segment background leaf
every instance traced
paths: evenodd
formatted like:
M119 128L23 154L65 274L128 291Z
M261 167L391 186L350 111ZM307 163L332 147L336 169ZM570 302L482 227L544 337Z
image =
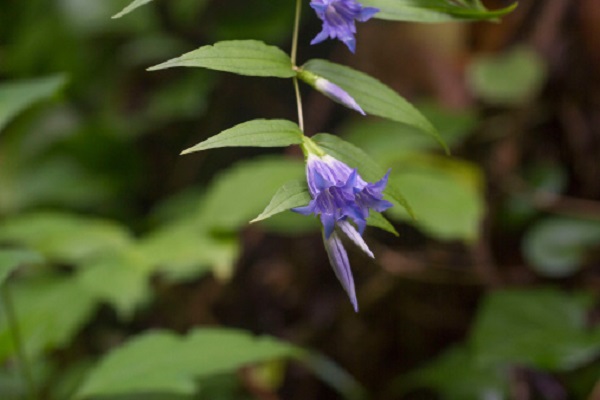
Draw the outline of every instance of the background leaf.
M439 0L365 0L361 3L366 6L378 7L381 11L374 16L376 18L395 21L430 22L443 22L469 20L478 20L495 19L511 12L516 8L517 3L498 10L490 11L483 7L479 1L469 4Z
M137 251L133 247L121 251L105 254L84 264L77 272L77 278L78 284L97 300L107 302L113 306L121 318L125 320L130 318L135 310L140 304L148 299L151 293L149 285L149 279L152 271L150 267L154 261L149 259L147 255Z
M13 117L34 103L49 97L56 93L66 82L66 78L61 75L54 75L56 76L26 80L3 82L0 85L0 131L4 128Z
M235 73L242 75L270 77L290 78L296 75L289 56L277 47L267 45L262 42L254 40L234 40L221 42L205 46L147 69L152 71L174 67L199 67Z
M549 217L538 222L529 229L522 243L523 247L523 252L527 260L536 271L542 275L557 278L571 275L580 269L587 256L592 250L600 248L600 222L596 221L561 217Z
M397 393L405 393L414 388L426 388L433 389L438 393L443 394L443 398L449 400L475 400L489 398L504 399L508 392L508 379L503 369L495 366L483 366L477 363L476 359L468 349L462 346L455 346L447 350L424 366L399 378L395 387Z
M44 350L60 347L70 342L73 336L90 317L96 305L94 297L85 289L80 286L74 278L51 278L47 279L15 283L10 287L20 332L27 355L33 358L39 357ZM0 324L0 362L4 361L14 353L12 341L7 324Z
M240 243L234 235L214 235L209 232L209 227L205 226L202 221L193 222L187 221L179 221L163 226L140 240L139 251L147 258L152 261L153 271L162 273L169 281L177 281L197 278L212 271L228 276L227 271L231 271L240 251Z
M407 200L412 206L417 219L411 219L410 215L400 208L390 209L389 215L395 219L404 220L411 224L416 226L431 236L444 240L457 239L467 241L473 241L479 236L480 222L484 213L484 201L482 191L483 184L480 172L475 166L467 162L435 156L416 156L409 160L399 161L391 165L395 172L390 176L390 180L396 187L401 187Z
M307 62L302 68L333 82L349 93L363 109L366 113L385 118L414 127L436 139L446 150L447 148L436 129L421 113L408 102L394 91L376 79L366 74L345 66L333 63L325 60L315 59Z
M284 120L269 120L261 119L242 123L219 133L200 143L183 151L182 154L188 154L192 152L215 148L230 147L284 147L289 145L302 143L302 138L303 134L298 125L290 121Z
M396 187L401 188L403 194L411 205L417 218L413 219L403 208L391 208L387 215L398 221L403 221L416 227L431 237L443 240L453 240L472 241L479 235L480 223L485 211L483 172L476 164L463 160L430 154L426 152L434 147L432 142L412 128L388 121L367 121L347 127L348 140L365 150L382 165L393 169L389 179ZM444 139L451 143L457 144L474 126L474 116L469 112L453 112L430 106L425 106L426 115L442 127L441 133Z
M378 160L381 165L388 165L405 156L423 152L437 150L437 144L416 128L389 120L357 119L343 128L343 137ZM477 117L471 109L459 110L452 110L444 108L434 103L418 103L418 108L423 114L434 126L438 127L440 136L449 147L460 145L475 129L477 125Z
M0 242L19 244L39 252L51 260L76 264L89 258L103 253L130 245L132 240L129 232L123 227L115 222L101 219L81 217L73 214L54 212L39 212L21 215L6 219L0 226Z
M234 371L247 364L293 356L298 352L297 348L269 337L256 337L247 333L230 329L204 328L193 331L184 338L174 334L160 331L147 333L139 336L110 353L91 372L78 393L76 398L88 398L92 396L156 392L191 393L195 391L197 378Z
M147 4L153 0L135 0L127 6L121 11L113 16L112 18L115 19L120 18L136 9L137 8L146 4Z
M26 249L0 249L0 285L2 285L12 272L17 268L23 264L38 264L43 262L43 259L40 254Z
M212 230L223 231L234 231L247 224L250 220L261 212L269 201L271 196L281 186L288 181L301 178L304 174L304 163L299 160L290 160L279 157L265 157L249 161L241 162L219 175L206 193L206 197L198 216L199 220Z
M590 298L570 296L553 289L534 289L530 290L506 290L494 292L487 296L478 314L472 334L472 342L480 365L501 364L519 364L552 371L568 370L573 369L592 359L600 353L600 329L589 330L586 325L586 306Z
M541 88L546 76L546 72L544 63L540 56L532 49L527 47L516 47L502 54L482 56L471 63L467 72L468 81L473 92L484 100L490 103L504 105L514 105L523 103L535 97Z

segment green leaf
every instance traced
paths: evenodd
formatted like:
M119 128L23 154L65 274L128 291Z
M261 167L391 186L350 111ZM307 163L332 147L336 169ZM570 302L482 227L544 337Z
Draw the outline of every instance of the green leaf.
M3 82L0 86L0 131L7 125L9 121L19 113L34 103L49 97L56 93L66 82L66 78L61 75L48 77L18 81Z
M413 155L413 157L400 159L397 163L390 164L396 172L390 176L390 182L398 187L402 187L403 193L410 202L418 219L414 221L403 209L393 208L388 211L389 216L398 220L404 220L434 237L444 240L453 240L474 241L478 236L480 229L480 223L484 214L485 206L483 195L483 179L480 169L475 165L467 162L441 156Z
M129 319L138 306L150 297L149 279L152 271L150 267L151 263L150 259L134 248L129 248L121 251L106 254L83 265L77 272L78 284L99 301L105 301L111 304L123 319Z
M364 400L370 398L365 388L351 375L330 359L322 354L312 351L303 351L298 358L304 364L306 368L310 370L324 382L337 391L344 399L351 400Z
M41 281L34 281L20 282L10 286L20 332L27 355L34 358L40 355L44 350L58 348L70 342L73 336L90 317L95 307L96 303L92 295L86 290L80 287L74 278L54 278ZM11 337L6 324L0 324L0 364L14 353Z
M479 1L469 4L454 2L443 0L363 0L362 5L367 6L378 7L381 11L373 17L386 20L401 21L424 22L432 22L432 23L453 21L470 20L480 20L495 19L509 13L517 7L517 2L509 6L498 10L490 11L483 7Z
M383 165L393 162L402 156L421 151L432 150L438 145L428 137L422 134L418 129L392 121L386 120L362 119L353 121L344 130L343 135L346 139L374 157ZM459 144L468 134L472 133L478 122L475 110L451 110L434 103L427 103L418 104L419 109L427 119L437 127L442 138L448 146Z
M600 330L591 331L587 328L586 317L586 309L591 298L570 296L553 289L537 289L533 290L505 290L494 292L486 297L478 313L471 339L479 365L518 364L551 371L572 370L588 362L600 353Z
M428 388L433 389L448 400L475 400L488 398L501 399L507 398L508 388L508 377L502 369L496 366L483 366L478 364L476 359L468 349L462 346L456 346L447 350L423 367L403 375L395 384L395 393L404 394L414 388Z
M218 42L213 45L202 46L198 49L150 68L147 70L151 71L175 67L199 67L222 71L230 72L242 75L270 77L290 78L296 76L290 57L280 49L255 40L234 40Z
M311 201L311 197L305 180L296 180L287 183L279 188L263 212L257 217L250 221L252 223L260 221L269 218L274 215L296 207L306 206Z
M329 154L353 168L357 168L360 174L365 181L373 182L377 181L383 177L385 172L372 158L359 148L348 142L336 136L324 133L314 135L313 140ZM391 201L403 208L414 218L414 215L411 207L398 189L390 182L389 183L383 193L389 196Z
M303 134L298 125L290 121L284 120L272 120L260 119L242 123L224 131L194 146L183 151L181 154L187 154L198 151L209 149L225 147L284 147L289 145L302 143L302 138Z
M533 268L542 275L550 277L566 277L579 270L589 253L594 249L598 249L600 244L600 222L562 217L550 217L540 221L528 230L522 243L524 255Z
M391 208L386 215L395 220L403 220L415 226L431 236L444 240L455 240L472 241L476 239L479 233L481 220L485 211L485 203L483 193L484 184L481 169L475 164L462 160L429 154L424 152L430 148L423 140L423 136L409 131L399 135L397 123L384 122L374 124L362 123L349 129L351 133L348 139L367 151L385 167L391 167L393 171L389 180L398 187L411 204L418 219L410 219L410 215L400 208ZM445 125L451 125L452 133L445 133L444 138L461 136L458 132L473 127L473 118L469 115L458 116L454 119L446 115L436 117L440 122L446 119Z
M124 248L132 243L131 235L125 228L112 221L83 217L72 214L53 212L40 212L21 215L6 219L0 226L0 242L17 243L37 251L51 260L69 263L76 265L80 262L94 256L102 254L108 251Z
M290 180L299 179L304 175L304 164L299 160L291 160L280 157L265 157L249 161L244 161L239 163L218 175L208 190L205 200L202 205L198 217L198 223L202 224L211 230L222 231L234 231L247 224L250 220L261 212L269 201L272 193L276 192L278 188Z
M468 81L473 91L481 98L493 104L508 105L518 105L530 100L539 93L546 76L546 67L543 60L534 50L524 47L516 47L503 54L482 56L471 63L467 72Z
M275 215L261 222L261 228L265 230L279 235L292 236L311 234L321 232L322 226L318 218L311 218L292 211L285 211Z
M26 159L23 155L12 153L11 149L5 147L0 154L0 158L13 165L0 172L0 185L3 189L0 193L0 212L7 214L15 214L20 211L50 204L67 209L91 209L106 204L109 194L106 178L90 171L80 162L62 155L39 158Z
M371 211L367 220L367 225L379 228L390 233L394 234L395 236L399 236L397 231L391 223L380 213L373 211Z
M293 356L300 351L294 347L270 337L256 337L245 332L229 329L206 328L196 330L185 337L162 331L158 331L142 334L114 350L101 360L97 367L93 369L76 396L79 399L95 396L124 395L139 393L166 392L185 394L191 394L196 391L196 379L235 371L245 365Z
M23 264L39 264L43 262L41 255L34 251L23 249L0 249L0 286L5 282L13 271Z
M367 113L382 117L414 127L431 136L441 144L444 149L449 150L434 126L412 105L390 88L371 76L348 67L324 60L316 59L307 62L302 68L333 82L349 93Z
M201 221L197 224L186 222L177 222L164 226L140 240L139 249L148 259L152 260L152 269L165 275L168 280L177 281L197 278L212 271L223 277L227 277L233 269L233 265L239 255L240 247L239 241L234 237L223 235L211 235Z
M134 1L124 8L123 10L116 14L111 17L114 19L120 18L136 9L137 8L146 4L147 4L153 0L134 0Z

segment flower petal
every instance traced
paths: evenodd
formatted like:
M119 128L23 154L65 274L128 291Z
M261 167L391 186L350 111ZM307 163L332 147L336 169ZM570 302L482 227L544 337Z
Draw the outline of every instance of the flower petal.
M321 33L311 41L311 44L319 43L328 37L342 41L354 54L356 45L355 37L356 29L355 21L359 21L363 22L369 19L380 10L376 8L370 7L363 7L360 3L355 0L312 0L310 4L315 11L317 15L323 22L323 27Z
M345 221L339 221L338 225L347 237L351 240L366 254L373 259L375 257L360 234L349 222Z
M313 213L314 213L315 208L314 204L314 200L313 200L306 206L299 207L293 208L291 210L297 213L307 216Z
M324 41L329 38L329 31L327 27L325 26L324 26L321 32L316 36L312 40L310 43L312 45L320 43Z
M366 21L372 17L377 13L381 10L380 9L372 7L364 7L356 18L357 20L361 22L365 22Z
M330 264L332 265L335 274L338 279L347 293L354 308L355 312L358 312L358 305L355 290L354 282L347 254L339 236L335 232L328 238L324 237L324 242L325 248L329 257Z
M322 213L321 216L321 221L324 228L325 237L328 238L334 233L335 223L335 217L331 214L326 213Z

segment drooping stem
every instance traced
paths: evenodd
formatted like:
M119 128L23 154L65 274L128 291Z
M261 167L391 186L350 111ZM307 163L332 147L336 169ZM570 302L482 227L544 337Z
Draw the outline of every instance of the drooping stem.
M302 0L296 0L296 6L294 24L292 41L291 58L292 64L294 69L296 69L298 41L299 31L300 18L301 12ZM293 80L294 87L297 106L298 119L298 123L301 131L304 132L304 127L303 112L301 95L297 77L294 77Z
M22 340L22 339L11 297L6 285L0 285L0 292L1 300L6 316L9 332L12 338L21 370L28 389L30 399L35 400L36 398L36 390L30 365L27 358Z

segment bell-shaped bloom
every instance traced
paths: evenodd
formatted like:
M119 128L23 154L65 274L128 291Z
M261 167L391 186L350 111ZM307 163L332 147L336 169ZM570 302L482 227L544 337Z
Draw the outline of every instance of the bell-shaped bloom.
M343 42L354 53L356 44L354 36L356 32L355 20L363 22L369 19L380 10L372 7L364 7L358 2L354 0L312 0L310 6L314 9L318 16L323 22L322 30L311 42L311 44L319 43L329 38L334 39L336 38Z
M390 202L383 200L383 191L387 183L389 172L379 181L375 183L368 183L361 178L356 169L352 169L342 162L328 155L320 156L308 153L306 172L308 186L312 199L307 206L293 209L297 212L306 215L314 214L319 216L323 226L324 243L332 266L336 275L347 293L356 311L358 308L353 279L347 255L340 238L338 232L342 232L364 252L373 259L373 254L361 236L366 226L370 209L381 212L393 206Z

